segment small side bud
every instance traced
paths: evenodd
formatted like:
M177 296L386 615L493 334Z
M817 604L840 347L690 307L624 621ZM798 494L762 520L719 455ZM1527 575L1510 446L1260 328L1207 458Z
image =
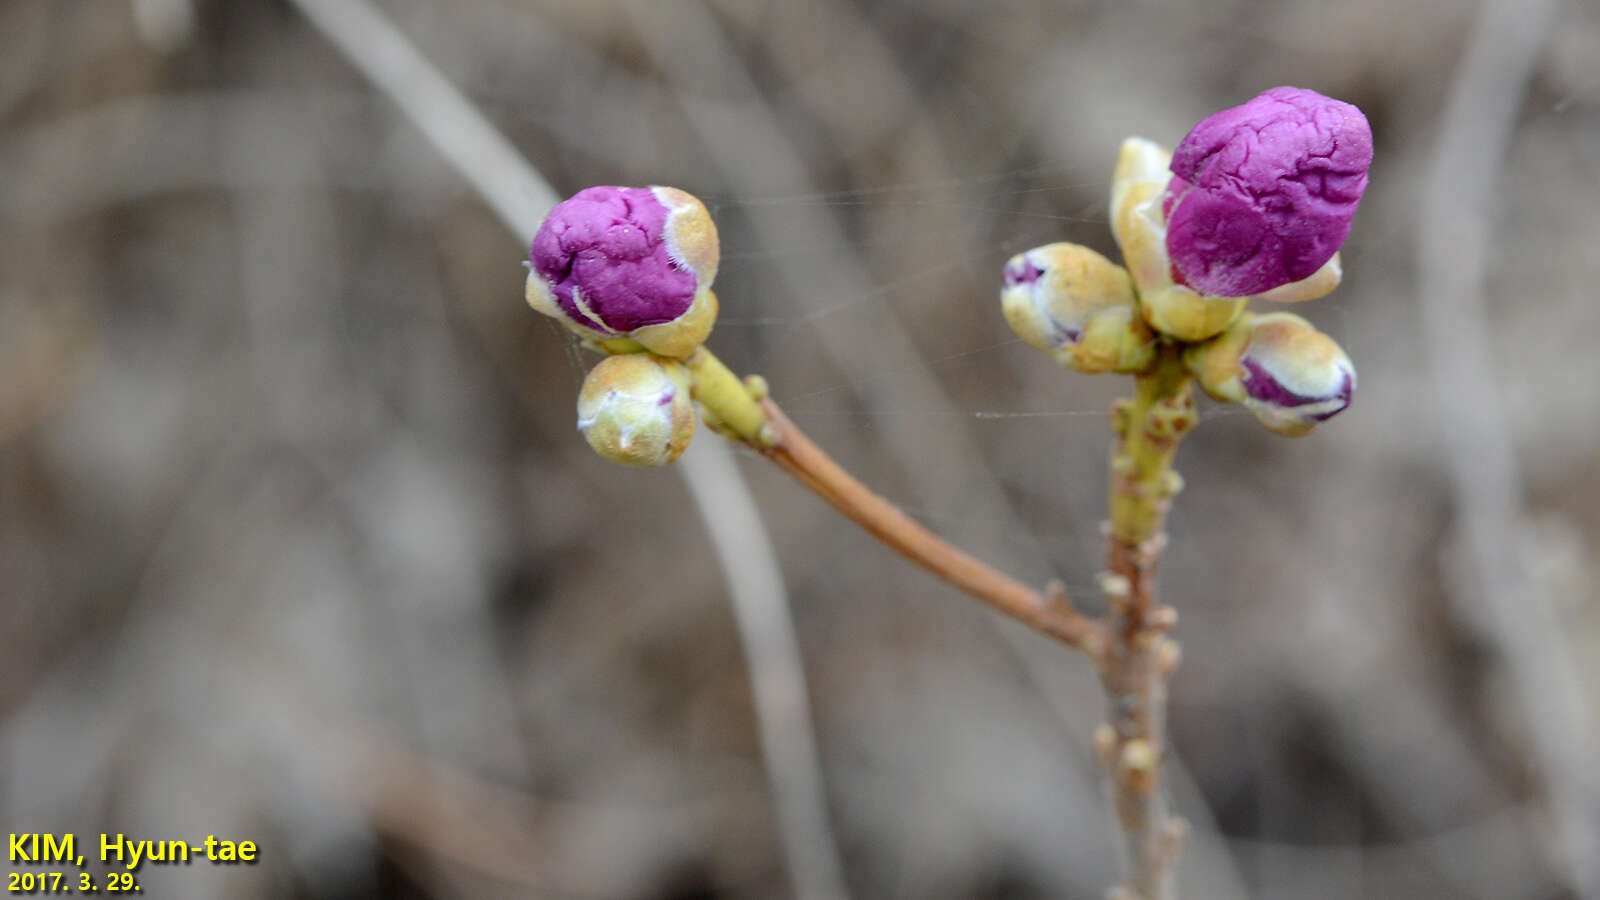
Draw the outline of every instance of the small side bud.
M1124 601L1130 595L1132 587L1131 583L1127 577L1113 572L1101 572L1098 576L1098 585L1102 593L1113 601Z
M1109 723L1100 723L1093 731L1092 739L1096 757L1105 768L1109 770L1114 769L1117 761L1117 749L1118 739L1115 729Z
M1031 346L1052 354L1061 364L1083 372L1138 371L1148 366L1154 357L1154 336L1138 315L1129 272L1090 249L1070 243L1057 243L1035 248L1012 258L1004 269L1001 297L1003 315L1016 333Z
M717 231L701 201L676 188L599 186L586 189L557 205L546 218L531 246L525 295L533 309L557 319L574 332L604 347L626 339L658 355L685 358L707 339L717 316L717 300L710 288L720 262Z
M1182 655L1181 647L1177 642L1168 638L1164 638L1155 645L1155 658L1157 670L1163 679L1171 679L1181 661Z
M627 354L604 358L586 377L577 400L578 426L593 449L607 460L627 465L645 467L661 466L676 460L688 446L696 426L687 370L675 361L643 354Z
M1245 318L1211 341L1187 349L1184 359L1202 387L1216 399L1243 404L1270 430L1290 436L1301 436L1349 406L1357 382L1354 365L1337 343L1299 316L1280 312Z
M1133 790L1142 793L1150 791L1154 786L1160 762L1158 755L1149 742L1143 738L1133 738L1124 743L1117 763L1116 776L1124 785Z
M1167 605L1156 605L1150 609L1145 618L1145 627L1152 630L1167 631L1175 627L1178 622L1178 613L1175 607Z

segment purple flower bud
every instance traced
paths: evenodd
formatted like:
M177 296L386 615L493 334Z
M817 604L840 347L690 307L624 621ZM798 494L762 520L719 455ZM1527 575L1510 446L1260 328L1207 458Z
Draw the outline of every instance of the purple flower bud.
M1286 435L1303 435L1349 406L1357 382L1353 364L1337 343L1299 316L1281 312L1245 317L1216 338L1185 350L1186 362L1204 389L1217 398L1242 404L1270 429Z
M1347 238L1354 213L1366 186L1372 155L1372 137L1368 121L1355 106L1303 89L1278 86L1242 105L1216 113L1198 123L1175 150L1163 205L1167 219L1166 243L1175 281L1212 296L1246 296L1305 279L1329 261Z
M673 188L596 186L581 191L552 209L531 245L527 299L537 310L558 319L581 334L601 340L630 337L645 346L667 356L685 356L704 340L715 318L715 301L708 290L717 270L718 255L717 234L703 205L691 195Z

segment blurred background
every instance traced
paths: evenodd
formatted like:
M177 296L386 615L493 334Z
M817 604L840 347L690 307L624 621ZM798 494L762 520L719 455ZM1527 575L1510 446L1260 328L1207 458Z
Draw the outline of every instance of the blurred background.
M1105 490L1106 408L1125 380L1068 373L1013 338L998 313L998 272L1011 253L1061 239L1113 255L1104 202L1118 142L1131 133L1174 144L1201 116L1287 82L1357 103L1373 123L1377 157L1335 295L1296 309L1343 343L1362 373L1354 407L1307 439L1285 440L1215 403L1183 448L1163 583L1185 648L1171 707L1175 803L1195 828L1180 875L1188 897L1597 898L1595 720L1600 718L1600 314L1592 276L1600 207L1600 8L1592 4L1313 2L801 0L382 0L378 5L564 195L593 183L678 185L704 198L722 230L721 319L710 344L736 371L764 373L792 417L851 471L962 547L1034 584L1055 577L1093 608ZM263 848L255 867L146 867L138 874L148 897L789 897L792 871L761 748L756 705L724 574L683 481L674 471L625 471L594 457L574 428L575 392L591 359L522 301L524 247L417 130L292 3L209 0L5 0L0 9L0 816L10 832L122 832L135 839L246 838ZM880 547L757 456L738 458L776 547L802 656L832 844L850 897L1101 897L1118 859L1088 737L1103 714L1093 671L1077 656L991 615Z

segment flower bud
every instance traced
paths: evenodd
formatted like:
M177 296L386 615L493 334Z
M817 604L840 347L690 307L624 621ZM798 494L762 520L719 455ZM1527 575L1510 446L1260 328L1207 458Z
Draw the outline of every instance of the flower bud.
M604 458L622 464L645 467L665 465L677 459L689 445L696 424L687 371L678 361L642 354L621 354L605 358L586 376L577 401L578 426L593 449Z
M1004 269L1001 297L1003 314L1015 332L1029 345L1050 353L1062 364L1083 372L1138 371L1148 366L1154 356L1154 336L1138 315L1131 279L1127 271L1089 248L1069 243L1057 243L1035 248L1012 258Z
M708 337L717 315L717 301L710 288L719 263L717 231L702 203L690 194L670 187L635 188L599 186L586 189L557 205L546 218L532 243L525 297L535 310L553 317L582 336L602 342L626 338L655 353L676 358L686 357Z
M1174 151L1163 202L1167 228L1165 241L1175 281L1203 294L1238 297L1257 294L1312 277L1331 260L1349 234L1351 222L1366 185L1373 147L1369 123L1357 107L1304 89L1278 86L1243 104L1211 115L1195 126Z
M1317 425L1348 407L1357 382L1353 363L1335 342L1298 315L1279 312L1245 317L1212 340L1187 348L1184 359L1202 387L1216 399L1243 404L1269 429L1292 437L1308 433Z

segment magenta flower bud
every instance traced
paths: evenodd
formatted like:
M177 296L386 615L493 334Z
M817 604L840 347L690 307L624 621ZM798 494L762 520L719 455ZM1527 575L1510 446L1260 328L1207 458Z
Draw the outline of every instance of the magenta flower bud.
M1299 316L1279 312L1243 318L1214 339L1185 349L1185 361L1203 388L1215 398L1244 405L1269 429L1290 436L1299 436L1349 407L1356 385L1355 366L1337 343Z
M527 298L536 310L556 318L584 336L603 342L626 337L659 354L675 357L687 356L708 336L715 318L716 300L709 287L716 274L719 252L715 228L701 202L683 191L664 187L635 188L599 186L586 189L557 205L543 222L531 246Z
M1174 281L1207 295L1229 297L1252 295L1308 278L1332 258L1348 236L1352 218L1366 186L1373 151L1370 125L1357 107L1304 89L1278 86L1242 105L1215 113L1196 125L1175 150L1163 203L1167 221L1166 243Z

